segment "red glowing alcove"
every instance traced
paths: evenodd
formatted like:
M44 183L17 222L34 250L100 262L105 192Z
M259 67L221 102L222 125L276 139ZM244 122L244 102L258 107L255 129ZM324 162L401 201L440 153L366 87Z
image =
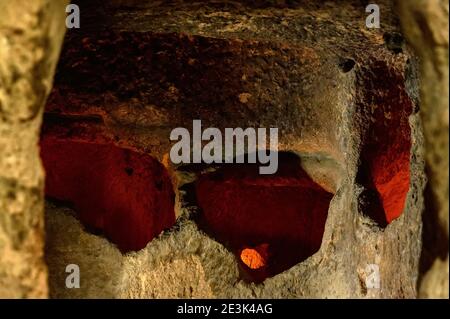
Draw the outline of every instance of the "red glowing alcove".
M374 80L371 76L365 81L366 99L371 101L372 107L366 117L367 127L363 138L360 159L360 168L358 172L357 181L364 186L369 193L371 203L363 209L364 213L373 219L382 229L403 214L410 185L411 128L409 122L409 117L413 111L413 103L406 91L398 83L404 83L404 78L381 62L376 62L372 67L370 75L377 75Z
M58 200L70 202L77 213L81 222L89 229L102 233L123 252L139 250L145 247L149 241L166 229L171 227L175 223L174 204L174 194L170 179L164 167L156 160L150 156L119 147L113 144L101 144L70 140L60 140L49 137L43 137L40 142L41 150L41 156L46 173L46 180L45 191L47 196Z
M279 169L275 175L259 175L258 166L248 164L225 166L217 171L200 177L196 185L198 207L201 211L197 220L200 227L235 253L242 270L243 279L258 282L286 270L317 252L321 244L330 201L333 196L312 180L301 168L299 158L293 154L279 153Z

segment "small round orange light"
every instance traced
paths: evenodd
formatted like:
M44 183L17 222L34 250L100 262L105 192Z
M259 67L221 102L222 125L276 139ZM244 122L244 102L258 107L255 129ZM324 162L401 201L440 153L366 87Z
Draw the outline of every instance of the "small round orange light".
M266 265L266 261L264 257L256 250L251 248L246 248L244 249L243 249L240 255L241 259L249 268L254 269L258 269L263 267Z

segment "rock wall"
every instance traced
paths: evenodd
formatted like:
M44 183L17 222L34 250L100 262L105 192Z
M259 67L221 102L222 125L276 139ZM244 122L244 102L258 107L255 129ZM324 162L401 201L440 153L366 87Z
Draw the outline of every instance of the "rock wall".
M380 0L382 29L366 29L364 1L317 2L313 1L129 1L78 1L82 14L82 29L68 31L53 86L53 76L63 40L66 1L0 1L0 297L115 298L230 297L283 298L395 298L448 297L448 3L441 0L396 1L403 29L419 58L404 41L392 1ZM260 231L266 220L272 222L273 230L295 224L281 218L240 218L232 212L259 207L275 192L282 198L300 200L286 189L292 183L320 191L327 213L310 223L316 232L311 250L297 255L294 266L267 274L252 272L258 280L248 280L243 269L240 242L231 245L222 221L212 225L208 215L238 221L243 231ZM193 119L201 119L205 127L280 127L279 151L295 156L295 170L265 180L218 166L171 164L168 159L170 130L178 126L189 128ZM119 152L121 161L105 161L115 169L102 169L110 174L91 174L96 155L85 162L82 151L69 157L97 183L89 192L104 191L96 206L88 205L97 198L81 196L84 216L60 204L46 203L44 264L44 178L37 146L40 132L43 157L63 143L102 145ZM145 225L137 216L133 223L123 223L124 212L114 213L105 233L104 216L89 207L107 207L111 196L133 190L133 167L121 166L130 153L155 164L161 174L168 174L173 189L165 192L170 203L175 193L174 215L167 219L171 226L159 235L147 232L145 238L132 227ZM80 265L81 288L66 289L67 264ZM368 287L369 265L379 266L380 288ZM429 180L422 233L426 157ZM301 239L280 252L281 259L301 246ZM136 239L117 249L131 231ZM166 187L159 183L152 184L152 195ZM41 127L44 103L47 111L42 132ZM130 251L129 247L140 246L148 242L142 250ZM64 156L60 156L61 172L64 176ZM46 163L47 173L52 173L51 161ZM148 205L158 205L157 195ZM306 204L296 203L296 207L307 208ZM281 158L281 166L291 163ZM247 190L245 199L237 196ZM272 239L261 233L261 240ZM68 194L74 189L67 183ZM423 121L426 146L422 135Z
M44 105L52 86L53 77L65 31L65 1L45 0L30 1L22 0L17 1L1 0L0 5L0 297L17 298L27 298L48 297L47 272L43 259L44 239L43 186L44 175L41 166L38 149L38 140Z
M419 115L417 61L410 49L402 40L398 23L390 1L381 1L383 29L367 29L365 8L360 1L343 1L337 6L306 1L290 5L247 2L203 2L179 1L135 3L123 2L102 6L85 7L83 28L68 32L52 94L47 105L43 137L47 141L111 144L151 155L166 166L176 197L176 223L141 250L120 255L102 238L84 234L72 215L58 215L63 208L53 207L47 211L48 236L46 256L50 271L51 296L64 298L102 296L151 298L156 297L311 297L412 298L416 296L421 240L424 179L423 143ZM246 278L242 270L239 241L230 240L232 227L214 219L233 220L250 246L252 233L270 241L270 236L261 231L262 225L275 232L284 222L275 223L261 205L274 192L287 199L305 201L286 190L289 183L302 181L293 174L261 179L240 173L231 165L228 173L220 166L190 165L172 165L168 159L171 144L168 138L172 129L179 126L191 128L193 119L201 119L204 127L279 127L279 151L293 154L298 160L297 172L304 171L312 181L302 185L318 185L329 194L322 197L328 213L309 216L314 219L309 230L321 230L307 254L302 254L292 267L273 273L262 282ZM68 262L80 264L82 289L65 289L64 270ZM367 287L368 267L373 264L379 267L381 287ZM255 207L261 208L261 217L250 220L232 214L241 212L253 216ZM282 254L301 249L301 242L288 245ZM75 232L60 232L66 227L77 227ZM102 266L94 265L95 255L102 260ZM114 264L113 271L105 272L106 264ZM280 211L290 206L280 202ZM107 197L99 196L99 201L109 202ZM198 184L200 180L207 182L206 188ZM251 185L239 192L239 185ZM301 210L309 206L295 203ZM280 156L280 167L287 163ZM285 227L296 223L285 220ZM112 197L116 189L108 186ZM280 221L289 215L279 214ZM91 161L79 164L89 167Z
M426 146L426 154L428 185L426 192L426 207L423 219L424 225L424 242L421 261L422 279L420 285L420 296L426 298L448 298L449 287L448 283L449 277L448 237L449 223L448 215L449 203L448 169L449 159L449 142L448 138L449 122L449 99L448 48L449 42L448 23L449 5L447 0L415 1L397 1L403 29L405 34L421 59L421 80L420 84L421 108L420 112L423 123Z

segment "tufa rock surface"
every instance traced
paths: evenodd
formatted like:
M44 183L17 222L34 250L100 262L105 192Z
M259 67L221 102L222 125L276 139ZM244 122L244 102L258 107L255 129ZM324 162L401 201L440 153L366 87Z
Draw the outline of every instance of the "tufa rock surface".
M45 101L52 87L53 77L65 31L65 1L56 0L16 1L0 0L0 7L0 298L42 298L48 295L46 267L43 260L44 238L44 216L43 212L44 190L44 176L40 161L38 149L39 133Z
M150 155L165 165L170 176L176 197L175 207L177 219L174 225L138 251L122 254L102 237L90 235L68 210L51 204L47 210L48 229L46 258L50 271L50 296L63 298L102 296L140 298L187 297L326 298L416 298L422 235L423 192L425 183L423 141L419 111L417 59L402 39L391 1L379 1L383 15L383 28L367 30L365 8L361 1L320 2L300 1L291 5L272 5L268 2L206 2L176 1L158 2L114 1L108 5L80 2L84 27L67 33L53 91L47 105L43 137L47 139L115 145ZM199 179L212 177L211 173L224 174L221 167L200 165L176 166L169 162L170 130L180 126L190 129L193 119L201 119L204 127L279 127L279 150L293 154L299 159L299 165L315 183L331 194L321 240L317 250L293 266L258 283L245 280L236 250L225 240L197 221L205 212L198 197L196 186ZM64 287L64 270L67 262L80 264L82 288L69 290ZM376 288L368 286L372 265L378 266L381 286ZM235 200L212 205L228 215L237 209ZM257 219L245 226L251 231L264 221ZM270 185L257 183L261 193L270 192ZM248 196L248 203L267 198Z
M427 1L415 0L413 1L397 1L398 8L404 33L414 48L421 61L421 78L420 85L421 107L420 115L423 123L426 148L426 157L428 184L425 194L425 211L423 217L424 228L423 241L423 249L421 257L421 268L420 297L427 298L449 298L449 284L449 257L448 234L449 226L449 179L449 156L449 100L448 47L449 43L448 22L449 6L448 1L438 0Z

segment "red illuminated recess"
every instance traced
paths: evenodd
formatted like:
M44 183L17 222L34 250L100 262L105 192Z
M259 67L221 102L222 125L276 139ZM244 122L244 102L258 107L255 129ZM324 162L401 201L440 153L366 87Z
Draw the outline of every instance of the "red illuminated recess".
M201 210L198 221L200 227L235 253L242 270L244 279L257 282L286 270L317 252L321 244L330 201L333 196L308 177L295 160L288 156L288 158L281 158L280 168L277 174L263 176L258 174L258 167L247 165L225 168L200 178L196 185L198 204Z
M401 215L405 207L407 193L409 189L410 179L409 152L404 152L394 158L384 157L377 157L377 163L372 164L372 175L374 186L379 193L387 224L390 223Z
M371 103L370 113L366 119L369 124L363 140L361 152L361 164L357 179L371 194L372 203L369 208L364 209L364 213L377 222L379 226L385 227L403 214L410 185L411 128L409 122L409 117L413 111L413 103L409 95L403 87L404 77L381 62L375 62L372 66L370 74L366 79L365 87L366 93L365 99Z
M142 249L156 236L160 234L163 230L171 227L175 223L174 204L174 194L169 177L164 167L157 161L148 155L142 154L110 144L100 144L45 138L41 140L41 155L46 173L46 195L52 198L70 202L78 214L81 222L87 227L101 232L124 252Z
M381 226L384 227L399 217L400 217L404 210L410 183L410 166L411 134L406 112L394 113L389 119L385 119L384 111L376 111L373 116L376 120L371 129L367 143L363 146L361 157L362 164L359 174L360 181L366 188L375 192L378 198L379 204L377 208L368 209L366 213Z

